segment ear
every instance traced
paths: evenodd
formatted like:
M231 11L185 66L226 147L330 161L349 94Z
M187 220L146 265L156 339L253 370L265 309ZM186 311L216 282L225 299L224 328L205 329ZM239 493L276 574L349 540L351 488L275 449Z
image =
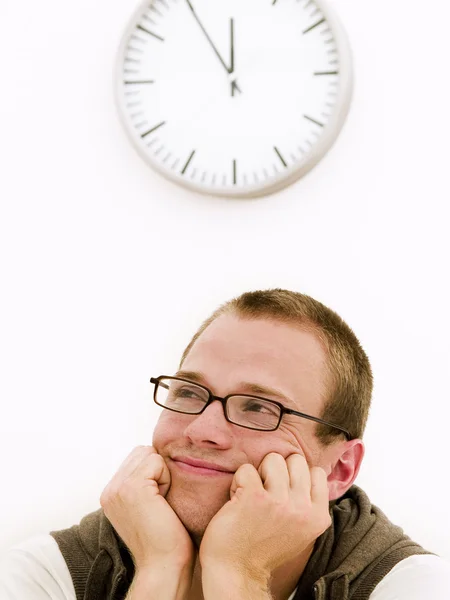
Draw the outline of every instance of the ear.
M329 467L331 471L328 476L329 500L334 500L342 496L350 488L357 476L365 451L364 443L359 439L349 441L344 444L339 446L330 458Z

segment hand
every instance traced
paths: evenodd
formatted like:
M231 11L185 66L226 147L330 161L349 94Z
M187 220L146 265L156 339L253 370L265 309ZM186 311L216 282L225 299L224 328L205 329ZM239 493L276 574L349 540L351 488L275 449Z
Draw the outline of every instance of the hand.
M310 470L304 457L298 454L292 454L285 460L280 454L270 453L262 461L258 471L251 464L244 464L235 472L230 491L230 499L217 513L210 522L205 532L199 552L202 571L211 567L247 575L252 579L266 580L276 568L293 559L306 550L313 548L315 540L330 526L329 497L326 474L322 468L313 466Z
M181 570L193 567L195 556L195 551L191 538L176 514L165 499L171 483L170 473L164 460L152 446L138 446L128 456L101 494L100 503L107 517L132 554L136 567L140 571L161 566Z

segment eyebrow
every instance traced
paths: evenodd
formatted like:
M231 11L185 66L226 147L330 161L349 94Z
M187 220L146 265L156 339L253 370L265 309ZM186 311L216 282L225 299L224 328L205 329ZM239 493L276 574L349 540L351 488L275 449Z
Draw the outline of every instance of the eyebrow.
M299 409L294 404L294 402L280 391L273 388L250 382L240 382L237 387L253 394L274 397L282 401L286 408ZM187 379L193 382L207 386L206 382L206 378L201 372L187 371L182 370L177 372L175 376Z

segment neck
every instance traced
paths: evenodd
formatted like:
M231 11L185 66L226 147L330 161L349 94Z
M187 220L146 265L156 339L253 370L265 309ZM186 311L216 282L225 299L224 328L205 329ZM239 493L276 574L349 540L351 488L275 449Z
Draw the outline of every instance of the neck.
M270 585L270 592L273 600L287 600L294 590L305 568L313 551L314 544L293 560L279 567L273 572ZM204 598L202 590L201 575L201 566L197 557L190 591L187 600L209 600Z

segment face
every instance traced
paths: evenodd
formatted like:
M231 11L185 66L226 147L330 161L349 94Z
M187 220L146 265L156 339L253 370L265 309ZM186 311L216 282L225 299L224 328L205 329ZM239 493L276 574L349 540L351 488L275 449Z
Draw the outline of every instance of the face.
M171 474L171 486L166 498L194 539L200 539L210 520L229 499L229 492L234 472L244 463L250 463L257 468L268 453L277 452L285 458L294 453L303 454L310 465L321 465L321 448L314 434L316 423L293 415L284 415L279 428L270 432L248 430L225 421L222 403L215 401L200 415L184 415L163 409L154 432L153 445L166 461ZM326 392L326 356L319 340L313 333L271 320L247 320L228 314L217 318L203 333L195 343L177 375L202 384L209 388L213 394L221 397L234 393L253 394L278 401L286 406L313 416L320 416ZM230 472L220 474L194 472L181 467L176 457L192 458L220 465Z

